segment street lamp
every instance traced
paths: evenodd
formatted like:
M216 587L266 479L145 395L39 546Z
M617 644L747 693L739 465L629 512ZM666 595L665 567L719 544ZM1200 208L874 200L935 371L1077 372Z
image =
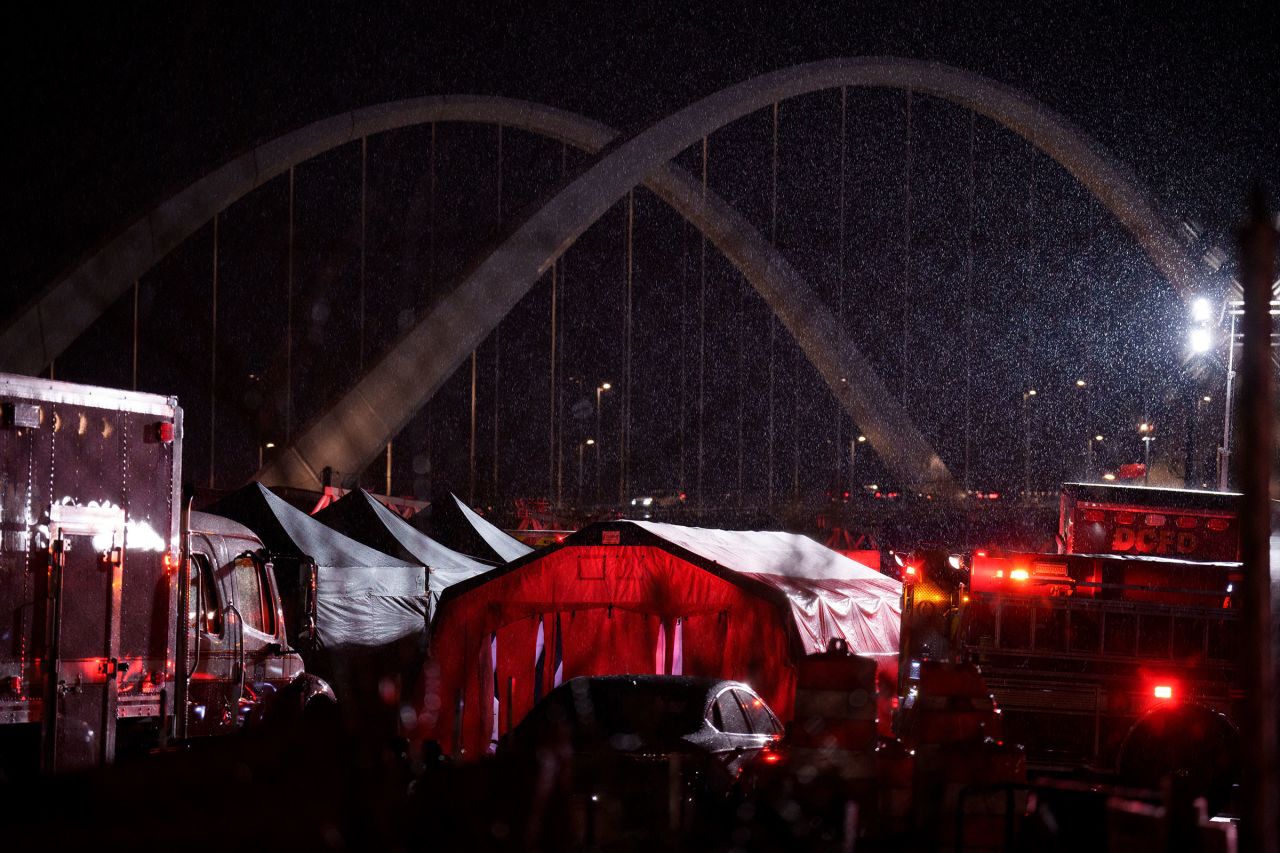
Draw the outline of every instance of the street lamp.
M611 390L612 386L610 382L604 382L596 388L596 424L597 428L596 435L603 435L601 424L601 399L604 392ZM597 450L595 476L595 498L598 503L600 499L601 472L602 456L598 448Z
M1148 422L1139 423L1138 431L1144 444L1144 485L1149 485L1150 448L1154 435L1154 425Z
M1213 338L1209 329L1201 327L1195 327L1190 330L1188 338L1191 351L1195 354L1202 354L1210 350L1213 345Z
M1096 469L1095 460L1095 444L1101 444L1104 440L1104 436L1100 434L1095 434L1089 439L1088 444L1087 470L1086 475L1089 479L1093 478Z
M860 433L855 439L850 441L850 459L849 482L848 486L851 495L856 484L856 463L858 456L858 445L867 443L867 437Z
M1087 425L1092 421L1090 406L1090 395L1087 381L1083 377L1075 379L1074 387L1083 395L1082 404L1075 409L1081 416L1080 423L1082 429L1087 429ZM1086 452L1086 478L1091 478L1094 469L1091 443Z
M263 467L264 459L264 449L269 450L274 449L276 445L273 441L268 441L263 444L259 445L258 452L258 468L260 471Z
M1024 435L1024 497L1030 493L1031 471L1031 443L1029 401L1036 396L1038 392L1035 388L1031 388L1022 393L1022 404Z
M583 471L584 465L583 461L584 453L586 447L595 445L595 440L592 438L588 438L578 444L577 489L578 505L582 506L582 491Z

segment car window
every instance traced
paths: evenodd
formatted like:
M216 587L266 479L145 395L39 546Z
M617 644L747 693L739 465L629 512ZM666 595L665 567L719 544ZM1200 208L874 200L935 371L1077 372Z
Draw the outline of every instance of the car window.
M269 603L268 589L261 564L248 555L242 555L234 561L233 574L237 605L242 619L245 626L265 634L275 634L274 613Z
M197 552L190 555L189 562L189 617L191 624L206 633L215 636L222 635L222 604L218 596L211 563L206 555Z
M746 691L740 690L733 690L745 711L746 717L752 731L757 734L774 735L781 734L781 727L776 719L762 699Z
M713 716L712 725L720 731L727 733L750 733L750 728L739 704L730 691L724 691L716 700L713 706Z

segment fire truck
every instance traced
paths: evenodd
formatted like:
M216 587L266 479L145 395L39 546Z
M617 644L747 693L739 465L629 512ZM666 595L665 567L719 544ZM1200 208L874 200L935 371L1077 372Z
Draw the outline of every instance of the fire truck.
M1166 772L1179 771L1221 796L1234 778L1237 740L1234 724L1241 696L1234 676L1240 635L1237 592L1240 588L1238 494L1072 483L1062 488L1056 554L977 552L969 554L919 553L905 560L903 695L911 690L911 674L923 659L976 663L1001 712L1004 738L1027 746L1028 768L1044 773L1085 774L1143 786L1155 786Z
M85 769L174 741L228 733L265 716L272 697L300 701L333 692L304 670L300 656L288 647L278 590L260 540L246 528L216 516L183 510L181 486L182 412L175 398L0 374L0 775L15 779L38 768L50 772Z

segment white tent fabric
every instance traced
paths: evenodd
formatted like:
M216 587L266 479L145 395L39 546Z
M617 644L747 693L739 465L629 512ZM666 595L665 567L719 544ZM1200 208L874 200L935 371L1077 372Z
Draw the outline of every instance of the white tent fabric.
M467 520L488 545L506 562L512 562L535 550L514 538L483 518L459 499L456 495L451 495Z
M799 534L767 531L732 531L691 527L648 521L631 521L659 537L729 570L750 576L785 593L807 654L825 651L830 638L842 637L852 651L869 656L889 656L898 654L901 613L901 583Z
M443 590L454 584L488 571L492 566L452 550L417 530L371 496L367 496L371 506L379 519L416 559L421 560L428 568L428 587L436 601Z

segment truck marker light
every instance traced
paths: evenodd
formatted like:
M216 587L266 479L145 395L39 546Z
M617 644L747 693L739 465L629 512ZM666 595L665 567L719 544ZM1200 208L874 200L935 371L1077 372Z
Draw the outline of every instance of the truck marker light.
M994 576L997 578L1004 578L1004 573L1003 569L997 569Z
M1171 699L1173 694L1173 690L1171 685L1157 685L1154 689L1154 696L1158 699Z
M1028 571L1023 568L1015 568L1010 573L1009 578L1016 581L1027 581L1030 576Z

